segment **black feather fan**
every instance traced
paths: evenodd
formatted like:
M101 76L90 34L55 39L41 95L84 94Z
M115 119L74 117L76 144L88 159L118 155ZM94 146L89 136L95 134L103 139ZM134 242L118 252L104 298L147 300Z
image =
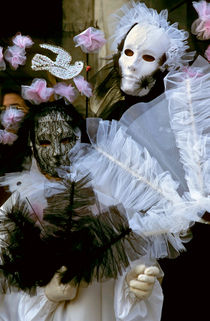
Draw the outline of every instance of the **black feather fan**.
M21 289L31 289L39 285L41 286L47 284L54 274L52 270L48 270L49 265L53 262L51 253L49 253L50 248L48 248L47 243L43 242L41 235L41 230L40 226L36 224L34 218L30 213L26 203L20 203L18 199L16 204L11 209L6 211L4 218L1 218L0 227L0 235L2 235L1 244L2 242L1 251L1 263L0 268L4 275L9 286L15 286ZM2 288L6 288L4 280L2 283ZM44 265L48 261L48 266Z
M115 278L129 265L129 261L137 258L144 253L146 244L145 240L134 234L128 225L124 210L122 206L102 207L98 201L91 187L87 187L87 178L77 183L72 183L67 191L63 193L55 195L48 200L48 206L44 213L44 219L41 225L34 222L34 221L24 205L18 204L9 212L6 213L5 220L0 223L5 228L6 236L5 242L2 251L2 263L1 268L9 284L25 290L38 286L44 286L50 281L52 277L62 266L67 267L65 271L61 273L61 282L64 283L72 282L76 285L82 281L89 283L94 279L101 281L111 278Z

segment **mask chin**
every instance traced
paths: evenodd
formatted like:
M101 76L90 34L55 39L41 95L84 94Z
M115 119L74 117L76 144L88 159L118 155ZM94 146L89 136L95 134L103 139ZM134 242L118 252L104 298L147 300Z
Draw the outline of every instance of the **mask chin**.
M144 81L140 82L137 82L134 80L123 78L121 80L120 89L126 94L132 96L137 96L139 97L146 96L150 91L155 84L157 80L151 77L150 76L149 81L147 79L147 83L148 84L144 85Z

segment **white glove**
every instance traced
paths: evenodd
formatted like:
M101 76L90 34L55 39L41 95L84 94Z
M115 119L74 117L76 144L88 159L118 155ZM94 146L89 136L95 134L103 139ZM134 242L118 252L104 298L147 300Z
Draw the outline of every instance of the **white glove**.
M78 287L75 287L70 284L71 283L65 284L60 283L60 273L55 273L55 274L51 280L47 285L45 288L45 294L49 301L58 302L68 300L72 300L76 297L78 289ZM64 271L66 267L62 267L60 271Z
M126 279L127 282L129 286L130 292L134 294L139 300L143 300L148 298L151 294L156 280L158 275L160 274L160 270L155 266L146 267L145 265L138 265L127 274Z

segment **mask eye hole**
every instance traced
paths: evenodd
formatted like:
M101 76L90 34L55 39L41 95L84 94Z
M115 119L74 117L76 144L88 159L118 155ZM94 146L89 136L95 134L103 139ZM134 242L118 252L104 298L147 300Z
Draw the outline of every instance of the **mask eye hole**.
M149 62L153 62L155 59L153 56L149 55L143 55L142 57L145 61Z
M129 56L133 56L134 54L134 53L131 49L127 49L124 51L125 55Z
M70 137L66 137L66 138L61 139L60 143L64 144L65 145L70 143L72 139Z
M40 140L39 142L40 146L45 147L51 145L51 142L48 140Z

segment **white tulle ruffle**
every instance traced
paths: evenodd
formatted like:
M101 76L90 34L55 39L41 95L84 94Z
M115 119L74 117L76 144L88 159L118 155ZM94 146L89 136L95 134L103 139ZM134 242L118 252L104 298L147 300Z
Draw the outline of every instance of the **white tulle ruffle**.
M170 122L175 136L176 142L180 155L180 160L183 165L185 172L185 179L188 186L189 192L186 197L197 202L197 206L206 211L210 212L210 107L210 65L200 56L193 65L193 66L182 72L173 73L169 73L165 79L166 95L169 102L169 106Z
M159 14L155 9L149 8L143 3L139 2L130 1L129 3L121 7L116 13L112 15L113 18L111 24L114 31L111 36L112 44L111 49L116 51L118 46L123 39L131 28L133 26L137 23L141 25L150 25L157 26L157 28L162 28L166 33L170 40L170 46L166 53L166 61L162 67L166 66L170 70L175 70L183 65L187 64L189 61L193 60L194 54L193 52L186 53L186 51L189 47L187 43L188 32L178 29L178 23L171 24L167 21L168 17L168 10L162 10Z
M33 157L32 164L30 170L25 170L21 172L8 173L1 177L0 186L8 186L10 193L16 193L21 201L25 201L28 203L30 211L34 212L42 219L43 212L44 208L46 208L48 204L46 198L63 191L65 189L64 185L60 182L55 180L49 180L46 176L42 174L37 166L36 160ZM14 206L14 199L13 204Z
M146 149L142 147L125 132L126 128L120 126L120 122L114 121L110 122L97 119L88 119L88 133L90 138L91 144L82 144L78 143L70 152L70 162L71 160L70 175L71 179L77 180L88 175L92 178L92 183L95 191L99 199L103 204L108 205L120 203L125 207L130 226L135 232L148 237L151 244L151 256L158 258L171 255L168 243L173 244L174 250L177 252L184 249L181 241L179 237L180 232L188 229L192 221L199 220L196 211L187 209L186 201L181 198L177 191L178 184L172 178L169 172L163 170L155 159L150 155Z

